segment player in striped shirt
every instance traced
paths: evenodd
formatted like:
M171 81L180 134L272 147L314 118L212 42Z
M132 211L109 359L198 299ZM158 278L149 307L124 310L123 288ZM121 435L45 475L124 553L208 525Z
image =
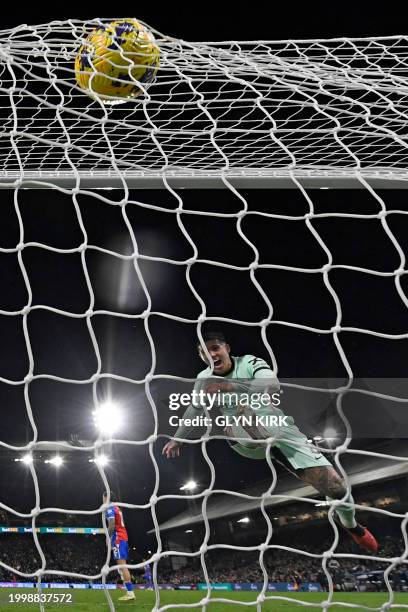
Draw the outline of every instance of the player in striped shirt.
M112 555L118 566L118 570L122 578L126 588L127 593L118 599L122 601L130 601L135 599L130 573L127 567L122 567L127 564L128 556L128 535L125 526L121 509L112 502L117 501L115 495L111 490L110 495L110 504L105 512L105 518L107 522L108 532L111 544ZM106 490L103 495L103 502L105 505L108 501L108 495Z
M241 441L231 446L242 455L253 458L266 458L266 446L254 443L254 440L275 438L271 451L272 458L276 460L303 482L311 485L330 501L344 498L348 504L336 506L336 518L359 546L371 552L376 552L379 544L369 530L356 522L353 496L347 494L345 482L322 453L308 442L306 437L296 426L292 417L286 415L286 427L273 427L241 424L234 427L226 427L225 432L227 436L235 438L247 438L249 442ZM230 348L222 332L207 332L203 337L212 362L212 369L202 348L198 345L199 354L208 367L198 374L194 390L197 398L200 391L211 394L219 400L214 404L225 416L242 415L249 417L253 415L285 417L284 412L271 403L255 411L247 402L230 400L237 388L241 397L250 397L257 392L279 390L279 384L268 364L262 359L252 355L230 356ZM181 443L173 439L165 444L162 453L168 458L178 457L180 453ZM183 418L191 419L203 413L204 407L202 403L192 403L187 407ZM174 437L188 439L191 435L194 428L181 424Z

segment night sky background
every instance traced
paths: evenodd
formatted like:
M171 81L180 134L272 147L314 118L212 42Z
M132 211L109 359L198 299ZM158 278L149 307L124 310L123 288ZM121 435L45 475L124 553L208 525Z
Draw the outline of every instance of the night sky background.
M141 6L136 15L162 32L188 40L271 39L387 35L403 33L398 5L388 3L386 12L377 14L369 3L344 3L334 6L321 2L271 6L267 18L263 6L206 3L163 8ZM34 356L34 374L56 375L84 382L95 372L96 360L84 319L67 317L36 308L28 316L28 328ZM408 312L396 291L393 279L341 269L331 271L330 279L342 302L343 324L397 335L408 331ZM66 383L40 378L31 382L29 396L40 440L64 440L73 435L89 440L96 439L92 416L92 384ZM335 323L336 309L320 275L263 269L256 276L274 307L274 319L327 329ZM33 293L33 305L46 305L83 314L90 305L79 254L58 254L37 246L25 247L23 257ZM331 250L336 264L348 264L389 272L399 266L399 258L378 219L315 219L313 224ZM331 336L276 324L269 326L268 340L276 357L281 377L342 377L346 374ZM207 306L208 315L257 322L267 316L267 306L251 282L248 273L196 263L190 278ZM325 255L302 221L265 219L254 214L244 218L242 229L260 253L260 262L314 268L325 264ZM151 366L151 353L142 320L99 314L91 318L102 358L102 371L142 381ZM25 230L24 241L66 249L79 247L82 237L70 196L56 191L20 191L19 202ZM103 486L87 454L71 453L61 470L37 462L42 506L92 510L98 508ZM94 309L134 315L144 312L146 300L130 264L90 248L85 257L96 300ZM408 354L407 339L390 340L344 331L340 339L356 377L405 377ZM195 351L196 325L150 315L149 326L156 349L156 373L191 378L203 367ZM245 267L253 261L253 253L237 233L235 219L218 219L185 213L182 218L202 258ZM134 203L126 207L141 254L183 261L192 255L191 248L177 227L175 215L146 210ZM147 446L115 445L110 451L113 460L106 471L111 486L119 493L122 502L147 505L156 479ZM202 310L185 282L185 265L141 261L140 267L153 303L152 310L195 319ZM80 194L79 201L89 244L129 255L132 246L118 207ZM98 394L118 397L128 423L118 437L142 441L152 432L153 418L142 384L106 379L98 382ZM215 487L238 490L270 475L268 465L236 456L223 441L211 441L207 448L218 473ZM203 489L209 483L209 470L197 445L183 448L183 457L172 462L161 458L162 438L154 445L160 472L160 494L178 494L180 485L193 476ZM17 454L0 448L0 501L28 514L35 503L33 485L28 468L12 460ZM0 377L20 382L27 372L28 362L21 316L0 316ZM22 386L0 383L1 441L22 446L32 438ZM52 13L22 11L2 15L2 28L70 18L133 14L129 2L103 10L98 2L85 13L71 4L66 10ZM314 191L309 192L317 211L378 213L378 204L367 191ZM28 301L16 253L0 252L0 310L17 311ZM299 191L243 191L251 211L305 215L309 207ZM193 211L238 212L242 204L230 191L180 191L186 209ZM258 327L219 324L230 340L233 354L251 353L270 360ZM0 224L0 248L13 250L18 241L18 226L11 191L1 191ZM130 534L140 550L155 549L154 539L146 536L152 525L149 509L124 512ZM162 190L132 192L131 199L175 209L177 204L170 194ZM408 216L397 212L388 215L389 226L408 256ZM160 416L160 433L172 433L165 424L168 413L165 398L170 386L159 381L151 386ZM388 210L408 211L406 191L382 191ZM185 501L160 501L157 508L160 521L186 508ZM80 518L79 524L100 524L100 516ZM121 192L109 192L112 202L120 200ZM402 279L402 289L408 294L407 276Z

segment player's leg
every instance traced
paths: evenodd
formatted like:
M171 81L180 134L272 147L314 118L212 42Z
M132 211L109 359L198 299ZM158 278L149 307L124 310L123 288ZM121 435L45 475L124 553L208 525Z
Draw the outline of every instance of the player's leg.
M146 578L147 589L153 589L153 582L152 575L150 574L146 574Z
M127 567L121 567L121 566L126 564L126 560L118 560L117 563L119 567L120 568L118 568L124 583L131 583L131 576L129 571Z
M275 428L263 427L244 427L240 430L254 440L275 437L276 441L273 445L271 451L273 456L298 478L311 485L330 501L344 499L344 503L336 507L336 514L340 523L350 534L353 539L362 547L372 552L376 552L378 547L377 541L366 528L358 524L355 518L354 500L351 495L347 495L347 489L343 480L325 456L321 452L308 442L306 437L296 426L293 422L279 431ZM238 446L235 450L240 450Z
M127 594L119 598L122 601L135 600L135 595L133 589L133 585L131 581L131 576L129 571L127 567L122 567L127 564L128 556L128 543L124 541L120 541L118 546L113 550L113 555L116 562L126 588Z
M344 499L344 504L336 506L336 514L341 524L350 534L353 539L362 547L372 552L376 552L378 548L378 543L368 529L357 523L355 516L354 500L351 494L347 494L347 489L344 481L332 466L323 465L319 466L307 467L296 471L296 475L303 481L311 485L329 501Z

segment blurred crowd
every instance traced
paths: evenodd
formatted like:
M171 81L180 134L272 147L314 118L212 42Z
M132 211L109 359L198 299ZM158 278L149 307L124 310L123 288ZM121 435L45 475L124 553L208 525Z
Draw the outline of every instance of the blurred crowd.
M259 552L236 551L229 549L219 549L208 554L205 558L208 577L211 582L239 582L262 583L266 574L268 582L280 582L289 583L295 588L303 583L319 583L326 591L329 587L328 578L322 566L322 551L331 548L332 540L324 540L314 545L308 541L306 546L297 538L291 545L302 550L303 554L290 551L284 546L266 551L261 559ZM386 590L384 572L391 565L391 559L400 558L404 553L405 547L402 536L386 536L382 538L380 556L389 559L388 563L367 559L361 560L358 556L359 551L350 539L343 539L336 549L336 553L350 554L349 558L339 558L328 559L326 569L332 579L334 590L348 590L375 591ZM162 574L163 580L177 584L204 582L204 573L199 559L194 560L188 559L188 566ZM395 565L389 576L394 590L408 590L408 562Z
M244 582L262 583L266 572L268 582L279 582L290 583L295 586L307 582L319 583L324 589L328 589L328 578L322 566L322 551L330 548L332 541L321 541L313 546L309 540L306 547L297 539L295 547L304 553L291 551L284 545L268 550L261 557L259 551L236 550L221 548L213 549L205 555L205 564L210 582ZM100 582L101 567L106 563L107 553L104 538L96 536L71 535L46 535L39 538L46 562L43 582ZM382 590L386 588L383 574L393 559L400 557L404 552L401 536L384 536L379 554L390 561L362 560L357 556L327 560L327 570L332 578L335 590ZM11 568L0 567L0 582L28 582L37 580L31 575L41 567L42 561L31 535L3 534L0 552L0 561ZM185 563L184 567L172 570L169 557L158 564L158 582L178 585L205 582L205 574L198 554L198 557L176 558L178 562ZM394 590L408 590L408 564L399 563L390 574ZM341 542L336 551L353 555L359 552L349 539ZM146 583L145 571L132 571L134 582ZM120 581L119 573L115 570L108 576L108 581ZM141 562L131 548L130 564ZM85 575L75 578L72 573ZM60 572L66 572L72 575L67 576ZM18 572L28 574L22 577Z
M74 581L72 577L68 578L58 572L73 572L90 576L95 576L101 573L101 567L105 564L107 553L103 538L95 536L74 535L70 536L58 535L38 536L46 563L45 567L54 573L45 576L44 582L65 582ZM31 582L37 579L29 575L39 570L43 565L42 560L31 535L7 534L2 534L0 553L0 561L14 570L10 571L2 566L0 568L0 582L7 582L14 581L21 582ZM27 577L21 576L18 572L27 574Z

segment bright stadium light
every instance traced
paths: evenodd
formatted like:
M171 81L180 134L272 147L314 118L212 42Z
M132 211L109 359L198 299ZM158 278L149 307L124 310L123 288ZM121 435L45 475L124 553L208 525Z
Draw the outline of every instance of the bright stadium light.
M112 434L121 428L123 417L117 403L110 401L105 401L99 405L97 409L92 412L96 428L103 434Z
M184 485L180 487L180 490L184 491L182 490L192 491L196 489L198 485L194 480L188 480Z
M89 459L89 462L94 463L102 467L104 467L109 463L109 459L107 456L103 455L99 455L95 458Z
M336 441L339 439L339 435L337 431L332 427L327 427L323 432L323 437L326 443L330 446L335 446Z
M19 458L15 458L14 461L17 462L21 462L27 465L33 463L33 456L29 453L26 454Z
M46 460L45 459L45 463L49 463L55 466L56 467L60 467L63 463L64 461L62 457L58 455L55 456L50 459Z
M187 529L189 530L185 530L185 533L193 533L193 530L191 529Z
M248 517L244 517L242 518L238 520L237 519L237 523L248 523L250 522L250 518Z

